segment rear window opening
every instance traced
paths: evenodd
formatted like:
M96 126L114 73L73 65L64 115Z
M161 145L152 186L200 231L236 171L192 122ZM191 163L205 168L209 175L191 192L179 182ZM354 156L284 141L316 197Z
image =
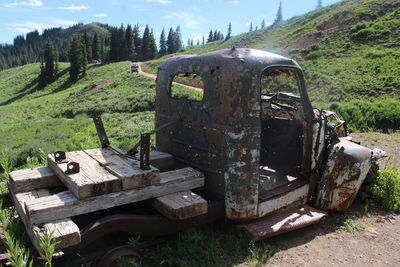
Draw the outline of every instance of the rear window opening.
M171 98L178 99L184 99L198 101L203 101L204 89L203 81L202 77L195 73L177 73L173 78L171 82L170 89L170 94Z

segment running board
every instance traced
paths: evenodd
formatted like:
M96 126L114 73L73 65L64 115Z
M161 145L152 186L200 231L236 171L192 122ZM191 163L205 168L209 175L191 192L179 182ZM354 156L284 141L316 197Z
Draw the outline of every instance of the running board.
M323 211L313 208L307 205L304 205L293 209L267 215L259 219L244 223L238 225L237 228L244 231L251 240L256 241L284 233L302 228L316 223L328 214Z

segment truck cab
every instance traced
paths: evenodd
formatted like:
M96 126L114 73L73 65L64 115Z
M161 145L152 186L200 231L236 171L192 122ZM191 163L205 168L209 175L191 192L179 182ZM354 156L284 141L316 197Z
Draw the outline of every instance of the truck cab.
M338 210L347 208L354 198L369 169L372 159L372 151L349 141L343 123L329 124L329 117L332 113L312 108L306 89L303 72L295 61L272 53L253 49L231 48L200 55L189 55L173 57L163 62L158 69L156 103L156 128L162 129L156 133L156 142L157 150L171 154L180 165L192 167L204 173L206 178L205 185L206 192L225 201L225 215L228 219L243 220L259 218L289 206L302 205L308 202L313 202L315 206L320 207L327 203L335 203L327 209ZM176 86L177 81L197 86L197 97L183 92L182 86ZM339 188L348 188L350 184L355 189L342 195L338 193ZM348 172L356 173L355 177L348 178ZM339 164L335 170L327 167Z

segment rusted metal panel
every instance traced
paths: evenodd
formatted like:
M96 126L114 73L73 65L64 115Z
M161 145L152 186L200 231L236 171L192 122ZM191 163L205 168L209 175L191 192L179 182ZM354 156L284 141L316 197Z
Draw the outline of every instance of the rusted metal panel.
M225 183L225 198L226 216L232 219L255 218L257 217L258 194L259 174L259 156L260 152L259 147L260 139L258 130L245 129L239 132L228 132L226 138L227 149L226 154L226 169L224 173Z
M374 160L372 151L369 149L347 140L343 138L337 140L332 145L328 156L319 186L317 190L317 194L315 206L324 210L341 211L348 209L354 200L360 187L364 180L371 166L372 161Z
M309 206L305 205L292 209L286 210L281 212L275 213L269 216L242 224L238 225L238 229L244 230L247 235L251 240L256 241L305 227L318 222L320 220L328 214L323 211L315 209Z
M309 190L309 185L305 183L305 185L281 195L271 199L265 201L258 204L258 217L262 217L268 214L286 207L294 203L299 204L305 204L307 201L307 197Z
M300 68L296 62L290 59L263 51L248 49L226 49L201 55L178 56L166 60L159 67L157 79L156 126L164 124L171 120L180 119L179 123L157 133L156 140L158 150L172 154L180 162L198 169L205 173L207 190L220 197L225 199L226 216L231 219L245 219L257 217L260 147L261 121L261 114L260 81L262 72L268 68L277 67L291 68L297 73L301 87L299 104L302 110L295 119L300 121L304 128L302 169L306 178L310 170L312 133L312 109L306 93L303 76ZM194 73L202 77L204 92L202 101L174 98L170 97L170 88L173 77L178 73Z

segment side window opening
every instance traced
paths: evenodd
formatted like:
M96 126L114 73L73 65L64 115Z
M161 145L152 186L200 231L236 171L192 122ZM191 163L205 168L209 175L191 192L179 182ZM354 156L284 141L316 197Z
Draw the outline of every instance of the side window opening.
M202 77L195 73L176 73L171 82L170 89L170 94L171 98L178 99L184 99L198 101L203 101L204 89L203 81Z

